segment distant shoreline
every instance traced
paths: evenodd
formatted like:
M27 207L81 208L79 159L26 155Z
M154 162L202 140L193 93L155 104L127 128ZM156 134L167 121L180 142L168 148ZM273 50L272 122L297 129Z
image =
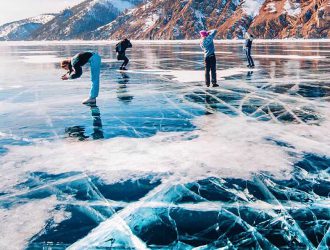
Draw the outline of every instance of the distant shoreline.
M16 45L50 45L55 44L53 45L60 44L114 44L119 40L66 40L50 41L45 40L41 41L0 41L0 46L7 45L13 46ZM281 42L288 43L299 43L303 42L324 43L330 43L330 38L325 39L255 39L254 42L257 43L277 43ZM132 40L132 42L140 44L165 44L163 43L170 44L194 44L199 43L200 39L196 40ZM231 40L215 40L215 43L242 43L245 39L233 39Z

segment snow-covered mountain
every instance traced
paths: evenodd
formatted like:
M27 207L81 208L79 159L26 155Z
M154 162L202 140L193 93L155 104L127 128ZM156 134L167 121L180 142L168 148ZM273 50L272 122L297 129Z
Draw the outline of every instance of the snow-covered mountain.
M93 31L99 27L108 23L115 19L120 14L125 10L135 7L135 5L141 2L141 0L87 0L69 9L65 10L52 20L46 24L39 30L32 35L30 39L35 40L57 40L78 39L83 38L88 39L89 32Z
M144 0L85 0L85 1L71 8L67 9L56 15L51 14L43 15L36 17L13 22L0 26L0 40L57 40L80 39L82 38L89 39L89 33L102 26L112 21L125 10L133 8Z
M56 15L54 14L45 14L38 16L34 17L9 23L0 26L0 40L23 40L28 39L31 35L33 33L40 28L46 23L50 21L56 17Z
M230 39L241 38L247 29L258 38L330 38L330 0L324 0L189 0L87 0L69 9L65 10L52 19L41 25L34 26L31 32L24 32L26 24L17 22L0 27L1 34L7 34L8 26L12 30L18 30L10 35L1 35L0 39L20 40L24 39L35 40L57 40L80 39L92 40L103 39L120 39L124 37L135 39L194 39L199 38L199 30L216 28L218 32L218 38Z
M216 12L219 15L226 15L238 6L232 1L222 1L211 0L207 1L171 0L160 0L162 1L149 0L144 4L139 6L120 16L112 22L98 29L92 33L92 37L96 39L100 38L105 39L112 38L117 39L124 36L136 39L187 39L196 38L196 32L197 32L205 27L205 23L212 18L212 12ZM228 7L227 12L220 12L226 6Z
M257 38L286 38L290 37L319 38L330 38L330 2L326 0L217 0L200 1L194 0L149 0L148 2L120 16L112 22L94 31L91 35L93 39L117 39L123 37L130 37L136 39L191 39L199 37L198 30L216 28L219 33L218 37L228 39L237 38L241 38L245 30L250 30Z

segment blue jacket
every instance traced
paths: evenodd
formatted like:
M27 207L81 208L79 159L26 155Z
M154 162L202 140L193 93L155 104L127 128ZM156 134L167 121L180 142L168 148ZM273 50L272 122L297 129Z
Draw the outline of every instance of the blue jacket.
M218 30L211 30L209 35L202 40L200 44L200 46L202 49L204 53L204 56L205 58L215 53L215 49L213 39L215 38L217 31Z

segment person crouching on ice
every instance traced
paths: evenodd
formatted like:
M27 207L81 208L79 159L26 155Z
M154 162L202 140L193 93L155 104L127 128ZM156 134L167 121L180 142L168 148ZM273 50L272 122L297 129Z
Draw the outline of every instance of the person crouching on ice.
M125 39L120 42L116 44L117 59L118 61L123 60L124 60L120 68L120 70L126 70L126 67L129 62L129 60L125 54L126 49L128 48L132 48L132 44L131 43L128 39Z
M91 86L89 98L86 99L81 103L86 104L95 104L99 93L100 75L101 61L101 57L97 53L91 52L82 52L77 54L71 58L66 59L61 62L61 68L62 68L68 71L65 75L63 75L61 79L63 80L76 79L80 77L83 73L82 68L86 63L90 62L91 72Z
M204 30L203 29L200 33L201 39L200 46L202 49L204 53L205 71L205 82L207 87L211 86L210 85L210 70L211 72L212 82L212 86L214 87L218 87L217 81L216 70L216 62L215 49L213 39L215 38L217 31L215 30L208 31Z

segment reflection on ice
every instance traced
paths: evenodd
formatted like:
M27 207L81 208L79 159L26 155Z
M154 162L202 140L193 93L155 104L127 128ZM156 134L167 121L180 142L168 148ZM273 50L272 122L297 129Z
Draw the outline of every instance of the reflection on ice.
M297 52L308 53L312 52L319 53L330 53L330 50L321 50L305 49L287 49L283 51Z
M102 123L101 116L99 108L95 105L91 105L90 107L91 113L93 120L93 132L91 135L92 139L96 140L99 139L103 139L104 137L102 126ZM65 128L65 131L68 136L72 138L76 138L81 141L85 140L86 139L90 137L86 135L85 134L85 128L82 126L71 126L73 127L69 127Z
M330 243L329 173L330 159L329 120L330 116L328 66L329 52L321 42L256 43L255 60L257 66L254 70L246 69L240 43L218 43L218 68L219 88L205 88L203 80L203 60L196 41L187 43L151 44L144 42L135 45L140 49L130 51L131 64L128 72L118 72L119 63L114 59L113 44L92 42L80 43L38 43L0 45L0 67L5 72L15 67L16 74L2 74L0 94L0 222L7 230L0 230L0 249L94 249L151 249L222 249L327 249ZM93 49L103 55L101 92L97 107L80 105L89 88L89 74L74 82L59 82L58 60L80 51ZM285 52L298 52L290 56Z
M257 54L253 56L257 58L269 58L276 59L274 58L285 59L298 59L313 60L324 59L327 57L325 56L320 56L316 55L312 56L294 55L262 55Z
M156 70L150 69L152 70L128 70L127 73L138 74L160 75L167 77L171 77L171 78L179 83L204 82L204 71L202 70L162 70L158 69ZM251 72L256 71L258 71L258 69L236 68L232 68L230 69L222 70L218 70L217 73L217 79L220 80L224 80L224 77L228 77L237 75L241 75L247 73L251 74Z
M203 52L197 51L175 51L177 52L173 52L173 54L196 54L203 55ZM219 54L232 54L232 52L224 51L216 51L217 56Z

